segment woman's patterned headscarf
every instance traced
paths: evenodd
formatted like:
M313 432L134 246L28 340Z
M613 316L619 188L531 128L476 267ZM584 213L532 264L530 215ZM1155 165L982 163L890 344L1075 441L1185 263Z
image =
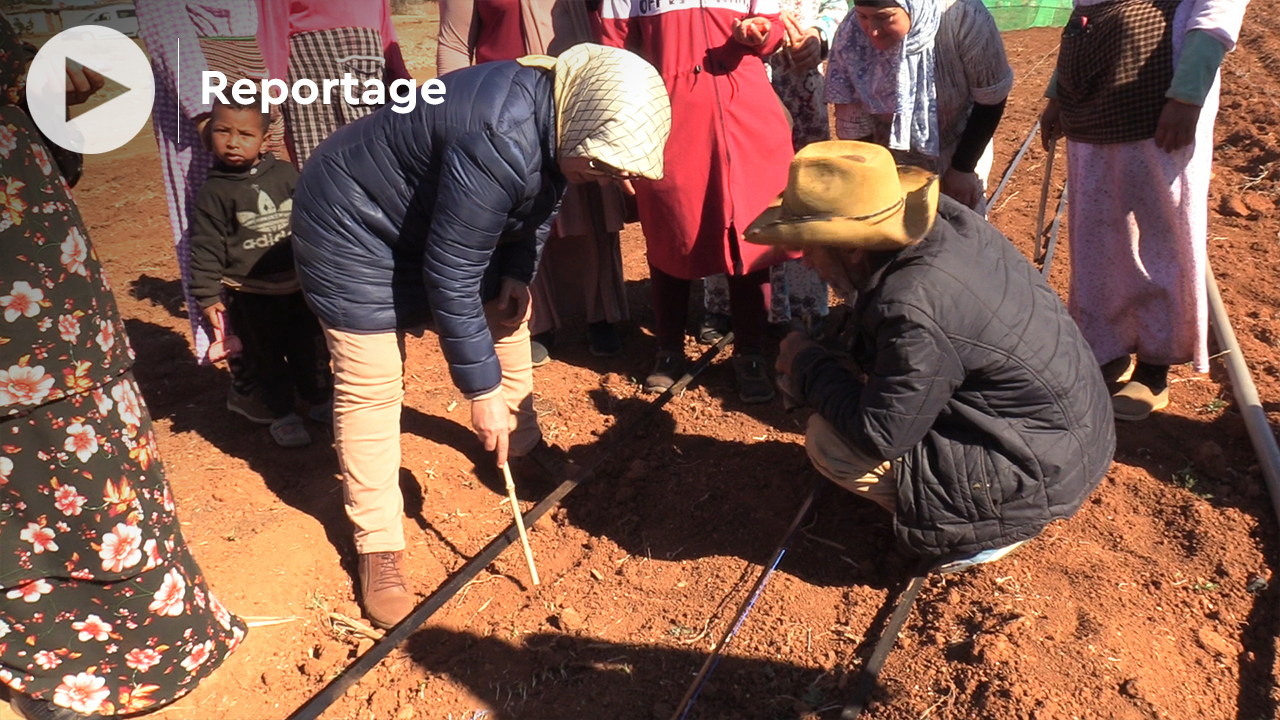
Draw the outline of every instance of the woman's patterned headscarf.
M910 151L933 157L940 156L940 149L935 82L936 65L934 44L943 13L942 0L893 0L910 16L911 28L902 43L886 52L876 49L860 25L855 11L849 14L836 33L829 58L826 101L839 104L861 101L872 115L893 114L893 120L889 148Z
M670 102L662 78L652 65L634 53L617 48L585 43L571 47L556 58L533 56L519 59L522 64L554 70L559 157L585 157L650 180L662 179L664 169L664 150L671 126Z

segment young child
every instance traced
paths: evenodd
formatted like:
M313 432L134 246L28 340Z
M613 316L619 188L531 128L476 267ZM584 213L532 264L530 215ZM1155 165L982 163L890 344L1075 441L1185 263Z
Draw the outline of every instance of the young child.
M191 244L192 291L222 342L211 346L210 359L216 361L221 347L234 352L238 344L243 367L229 397L228 408L257 423L270 423L271 438L281 447L302 447L312 441L301 417L294 412L295 393L311 406L311 417L319 422L329 420L332 385L329 357L319 322L306 305L295 272L290 218L297 171L261 149L271 117L254 104L215 104L205 131L207 142L217 161L197 197ZM250 412L251 397L255 392L267 412Z

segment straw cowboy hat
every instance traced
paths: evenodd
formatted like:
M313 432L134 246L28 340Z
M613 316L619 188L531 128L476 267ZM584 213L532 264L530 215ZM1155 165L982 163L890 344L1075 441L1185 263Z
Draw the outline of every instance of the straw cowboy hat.
M791 164L789 181L782 195L746 229L743 239L756 244L801 247L808 245L821 245L880 250L898 249L916 243L928 233L936 216L939 189L937 175L918 168L896 165L890 152L881 146L858 141L827 141L812 143L798 152Z

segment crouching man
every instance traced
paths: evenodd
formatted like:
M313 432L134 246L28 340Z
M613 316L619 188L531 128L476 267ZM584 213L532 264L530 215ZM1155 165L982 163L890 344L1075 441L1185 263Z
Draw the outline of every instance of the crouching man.
M867 143L836 141L811 144L797 154L784 195L747 230L746 241L803 248L807 259L850 305L854 333L847 361L796 331L784 340L776 366L785 392L816 410L807 424L806 449L816 468L829 479L893 512L897 543L908 552L938 559L938 571L952 572L1001 558L1054 520L1072 516L1108 470L1116 444L1110 399L1092 352L1059 299L1037 271L992 225L955 201L938 195L937 177L916 168L896 167L888 150Z

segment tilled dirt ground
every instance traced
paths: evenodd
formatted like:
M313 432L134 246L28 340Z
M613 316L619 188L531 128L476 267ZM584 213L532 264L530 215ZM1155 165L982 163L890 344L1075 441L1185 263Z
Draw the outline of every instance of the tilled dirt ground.
M620 437L617 428L644 408L636 382L652 362L647 276L639 227L626 229L624 251L633 312L623 357L603 360L588 355L579 333L564 333L555 362L537 371L537 405L546 434L582 464L611 452L598 475L530 530L542 584L532 588L519 550L509 550L323 716L356 719L668 718L818 478L801 450L803 414L739 403L722 358L637 437ZM999 563L956 577L929 579L887 665L867 716L876 719L1271 718L1276 715L1276 583L1266 584L1278 556L1277 525L1220 358L1207 377L1176 367L1172 408L1141 425L1121 425L1115 466L1081 511ZM220 672L165 714L169 717L284 718L368 647L330 627L330 611L358 618L353 592L354 558L334 454L324 427L310 426L318 440L310 449L286 451L224 409L227 373L192 361L153 135L145 134L114 154L92 158L77 194L99 253L114 282L138 359L137 368L189 540L213 586L233 611L286 622L257 627ZM888 517L869 504L828 488L688 717L710 719L833 718L847 701L889 602L914 565L893 550ZM1211 218L1211 258L1238 335L1273 423L1280 421L1276 186L1280 178L1280 5L1254 2L1240 48L1226 60ZM510 518L500 478L477 447L433 336L409 339L402 470L411 588L424 598L506 526ZM1033 30L1005 36L1019 80L997 140L997 174L1002 173L1035 120L1056 53L1057 30ZM1045 155L1036 142L991 215L994 222L1030 255ZM430 14L396 18L411 66L421 78L432 74L435 22ZM1065 294L1069 228L1064 228L1050 279ZM526 509L549 488L521 487ZM1050 215L1066 170L1059 156Z

